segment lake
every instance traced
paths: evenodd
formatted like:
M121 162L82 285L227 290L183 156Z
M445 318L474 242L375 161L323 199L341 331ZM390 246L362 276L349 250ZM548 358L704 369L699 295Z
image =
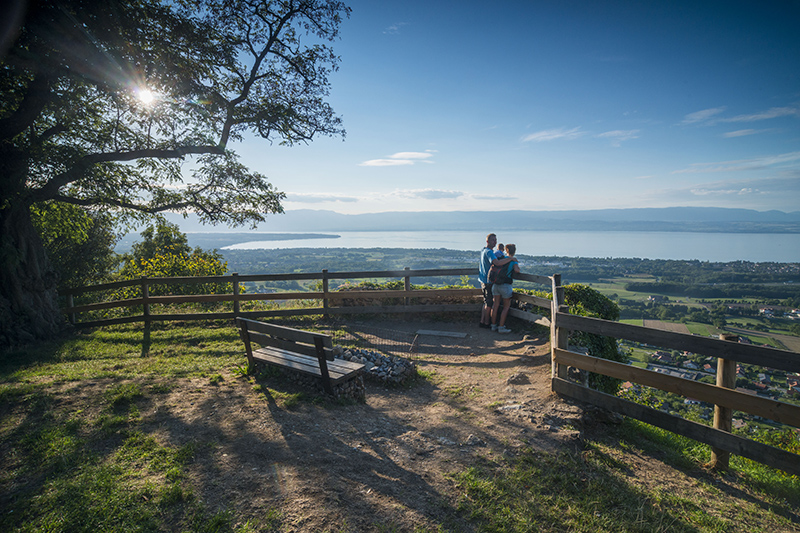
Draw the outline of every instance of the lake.
M800 262L800 234L641 232L611 231L540 231L518 230L497 233L499 242L516 244L518 254L542 256L591 257L618 257L660 259L677 259L725 262L740 260L755 262ZM485 235L474 231L355 231L331 233L341 237L288 240L254 240L227 246L222 249L350 248L396 248L480 250L485 243ZM255 233L253 239L259 238Z

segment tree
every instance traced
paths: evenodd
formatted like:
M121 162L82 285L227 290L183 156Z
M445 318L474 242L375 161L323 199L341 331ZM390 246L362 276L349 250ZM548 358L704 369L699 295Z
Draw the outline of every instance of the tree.
M179 230L178 225L161 222L153 226L149 226L141 233L143 240L134 244L131 253L125 255L124 264L119 273L123 279L135 279L143 276L152 277L219 276L226 274L228 267L222 255L215 250L209 251L196 247L193 251L188 244L187 236ZM223 292L229 293L232 289L230 284L206 283L192 283L180 285L151 285L150 291L152 295L183 294L211 294ZM121 291L119 299L141 297L140 287L136 286Z
M88 210L74 205L56 202L48 202L31 206L32 219L54 270L57 275L58 287L77 287L100 282L109 277L121 258L112 250L119 237L114 230L114 218L107 214Z
M327 43L337 38L340 22L351 10L337 0L105 0L44 0L30 3L15 37L4 45L0 82L0 290L0 345L53 335L62 323L56 303L56 277L31 221L30 210L35 203L53 201L143 218L167 211L196 214L204 223L237 225L262 221L266 213L282 213L282 195L260 174L242 165L228 145L249 135L287 145L305 143L320 135L344 135L340 120L325 100L329 90L328 76L339 62Z

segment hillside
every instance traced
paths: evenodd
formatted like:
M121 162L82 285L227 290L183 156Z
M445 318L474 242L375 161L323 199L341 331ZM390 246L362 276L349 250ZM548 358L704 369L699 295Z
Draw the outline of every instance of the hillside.
M800 212L761 211L738 209L688 207L615 209L556 211L516 211L388 212L350 215L321 210L292 210L280 215L270 215L265 222L259 225L257 231L266 232L297 232L376 231L428 231L432 229L486 232L486 228L492 228L496 231L531 228L547 230L614 231L638 231L800 233ZM194 216L186 218L176 215L167 217L185 232L227 232L229 228L200 225Z
M95 531L108 530L417 532L454 531L732 531L794 531L800 522L800 487L795 480L734 460L735 470L723 475L703 471L703 447L566 403L550 393L547 333L519 330L505 337L475 328L470 321L395 320L361 322L347 329L376 347L406 339L422 328L467 335L462 338L425 336L412 356L421 377L399 388L367 381L367 403L336 405L269 372L257 378L242 375L243 349L234 329L222 324L154 327L145 337L137 326L106 328L32 350L6 354L0 364L0 449L5 459L0 469L0 526L5 531Z

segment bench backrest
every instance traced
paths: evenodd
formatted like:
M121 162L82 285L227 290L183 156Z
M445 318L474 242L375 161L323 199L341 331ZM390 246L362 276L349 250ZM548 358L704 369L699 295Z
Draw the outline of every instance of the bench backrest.
M324 358L330 361L334 360L332 337L325 334L310 332L293 328L237 317L236 322L245 343L249 352L249 343L254 342L263 346L271 346L311 357L318 358L319 354L317 346L319 345L324 353Z

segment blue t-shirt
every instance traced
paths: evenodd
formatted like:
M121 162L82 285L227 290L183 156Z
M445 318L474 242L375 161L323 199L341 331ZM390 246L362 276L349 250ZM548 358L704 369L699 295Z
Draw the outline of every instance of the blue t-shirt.
M488 283L487 275L491 267L492 262L496 257L494 252L492 248L485 247L482 252L480 261L479 266L479 282L486 284Z

